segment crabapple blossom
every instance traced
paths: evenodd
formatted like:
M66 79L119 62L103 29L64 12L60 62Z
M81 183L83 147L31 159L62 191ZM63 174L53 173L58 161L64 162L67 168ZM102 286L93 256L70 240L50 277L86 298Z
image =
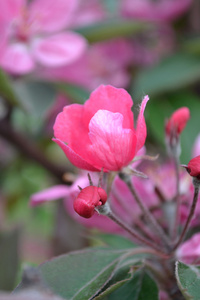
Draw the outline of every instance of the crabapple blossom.
M95 43L89 46L88 48L80 58L70 65L59 67L48 69L50 68L41 68L37 70L37 76L44 79L62 81L67 82L78 85L87 89L91 91L96 88L101 84L108 84L112 85L116 87L121 87L126 88L130 81L130 75L127 70L130 65L133 61L134 57L134 51L129 41L121 38L116 39L102 42Z
M84 105L74 104L64 107L63 111L57 117L54 126L54 132L55 138L53 139L61 148L69 160L77 167L93 171L99 171L103 168L106 171L117 171L128 165L133 159L138 150L142 148L145 142L146 136L146 127L145 120L143 115L146 104L149 99L146 95L142 102L136 128L134 128L133 115L131 108L133 103L129 94L123 89L119 89L109 86L102 85L94 91Z
M71 1L69 0L34 0L30 2L23 0L7 0L0 2L0 66L8 72L21 75L33 71L38 63L39 64L48 67L62 66L74 62L83 53L86 48L86 40L80 35L71 31L63 31L70 22L74 12L78 4L76 0Z

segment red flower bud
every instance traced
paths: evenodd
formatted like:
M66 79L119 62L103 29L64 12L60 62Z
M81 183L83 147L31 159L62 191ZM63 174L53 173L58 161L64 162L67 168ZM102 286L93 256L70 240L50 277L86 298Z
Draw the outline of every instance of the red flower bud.
M90 218L94 214L95 208L102 205L106 203L107 199L107 195L105 191L102 188L94 186L89 186L85 188L81 190L81 191L77 197L74 201L73 206L74 206L74 210L81 216L85 218Z
M185 166L187 170L190 175L190 176L194 177L198 177L196 178L200 179L200 155L196 157L192 159L191 159L187 166Z
M166 134L169 135L173 134L178 135L182 132L186 125L188 120L190 119L190 112L188 108L187 107L183 107L179 109L178 109L172 114L170 118L167 122L165 128Z

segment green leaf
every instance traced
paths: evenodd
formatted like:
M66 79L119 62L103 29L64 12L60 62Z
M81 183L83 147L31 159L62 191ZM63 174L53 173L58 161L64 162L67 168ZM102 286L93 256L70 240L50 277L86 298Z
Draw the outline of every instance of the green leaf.
M200 266L197 266L187 265L181 262L176 262L176 269L175 273L176 275L177 283L180 289L186 300L199 300L200 296Z
M99 240L105 244L107 246L112 247L116 249L125 249L132 248L136 247L133 242L126 238L122 236L114 234L97 234L96 236L95 234L95 239Z
M200 78L200 58L189 55L179 53L165 59L155 66L149 69L146 69L139 72L138 73L135 78L133 87L132 88L134 98L137 100L141 99L146 93L151 97L157 94L174 90L178 89L197 82Z
M108 284L104 289L104 291L99 294L95 299L96 300L106 299L107 297L108 296L116 290L120 288L122 286L129 280L132 278L134 272L133 271L133 267L131 270L129 265L121 266L119 266L119 267L116 271L113 277L109 282Z
M88 99L89 99L90 94L89 91L85 90L85 89L75 85L62 82L58 83L56 83L56 86L59 91L63 93L67 96L69 97L75 102L82 104Z
M192 54L199 55L200 55L200 37L198 36L194 37L188 39L184 41L182 45L183 49L184 50Z
M0 69L0 95L13 106L17 106L21 107L21 103L17 96L16 96L12 86L12 83L8 76L4 73L2 69Z
M47 262L40 266L40 269L45 280L51 289L57 294L61 296L66 299L81 300L86 300L90 299L96 295L111 278L113 275L113 273L116 268L121 256L126 252L120 251L105 249L94 248L96 249L88 249L81 251L73 252L53 259Z
M114 38L128 36L139 33L145 30L150 28L151 25L147 23L138 21L127 20L121 19L112 19L99 23L97 23L87 26L76 29L76 31L82 35L91 43L92 43L109 39Z
M158 289L156 284L152 278L148 275L144 269L145 268L141 268L135 272L131 279L127 281L124 285L117 289L112 293L106 297L101 299L108 300L148 300L158 300Z

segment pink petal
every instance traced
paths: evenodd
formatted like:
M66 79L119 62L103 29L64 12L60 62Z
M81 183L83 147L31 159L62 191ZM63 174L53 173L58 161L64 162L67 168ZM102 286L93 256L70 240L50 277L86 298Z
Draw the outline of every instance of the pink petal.
M93 92L91 94L90 98L86 102L84 106L84 116L83 118L85 123L88 124L93 116L97 111L101 109L108 110L111 112L118 112L124 116L123 123L123 128L129 128L133 130L134 130L133 125L134 124L133 119L133 114L131 110L131 108L133 104L131 97L126 90L113 87L114 86L106 85L108 86L101 85Z
M64 152L67 157L72 164L77 167L81 169L84 169L92 171L100 171L98 170L100 169L96 168L81 157L76 153L69 147L64 143L58 139L52 139L53 141L57 143Z
M35 0L31 2L29 10L30 12L30 19L34 20L36 22L40 32L53 32L58 31L62 29L70 22L73 17L73 14L77 6L78 2L77 0L42 0Z
M80 57L85 50L87 44L85 39L80 35L76 33L70 32L62 33L50 37L44 38L38 38L33 42L32 47L33 54L37 61L46 66L50 67L54 67L61 66L69 64L73 62Z
M86 144L90 143L89 136L88 138L88 133L89 131L88 126L84 126L83 121L83 106L78 104L72 104L72 105L64 107L63 112L62 112L57 116L54 127L54 136L58 139L68 144L68 146L74 150L78 154L82 153L82 149L84 149Z
M137 121L136 133L137 139L136 150L136 154L138 150L143 147L146 139L147 132L146 125L144 117L144 111L147 103L149 99L150 98L146 95L143 100L141 106L139 114Z
M25 0L1 0L0 3L0 23L8 22L13 21L13 19L20 15L21 14L23 9L25 5Z
M22 44L18 43L8 45L3 54L1 54L0 63L2 67L3 68L9 72L13 73L14 74L25 74L33 70L34 66L34 63L26 46Z
M94 116L91 120L89 124L89 136L92 143L89 147L90 152L89 156L91 161L93 161L94 165L109 170L120 170L124 166L128 164L132 159L135 153L135 144L136 140L133 131L130 129L123 129L123 122L124 116L120 113L115 113L105 110L99 110Z
M199 264L200 260L200 233L196 233L189 239L181 245L178 249L176 253L177 258L182 261L188 264Z
M193 146L192 152L192 156L193 158L199 155L200 155L200 133L197 137Z
M36 193L31 196L30 203L31 206L36 206L44 202L56 200L66 197L68 195L70 191L70 187L65 185L58 185L44 190L40 192Z

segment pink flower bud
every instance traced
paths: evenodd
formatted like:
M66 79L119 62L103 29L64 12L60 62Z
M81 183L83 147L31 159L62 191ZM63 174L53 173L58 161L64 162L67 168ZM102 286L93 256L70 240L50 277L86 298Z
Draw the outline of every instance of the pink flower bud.
M85 188L81 190L81 191L77 197L74 201L73 206L74 206L74 210L81 216L85 218L91 218L94 213L96 207L100 206L105 204L107 200L107 195L105 191L102 188L94 186L89 186Z
M171 135L173 134L178 135L182 132L185 127L187 123L190 118L190 112L188 108L186 107L182 107L174 112L171 116L169 120L168 120L166 124L165 129L167 135Z
M198 177L196 178L200 179L200 155L190 160L187 166L184 166L187 170L190 175L190 176L194 177Z

